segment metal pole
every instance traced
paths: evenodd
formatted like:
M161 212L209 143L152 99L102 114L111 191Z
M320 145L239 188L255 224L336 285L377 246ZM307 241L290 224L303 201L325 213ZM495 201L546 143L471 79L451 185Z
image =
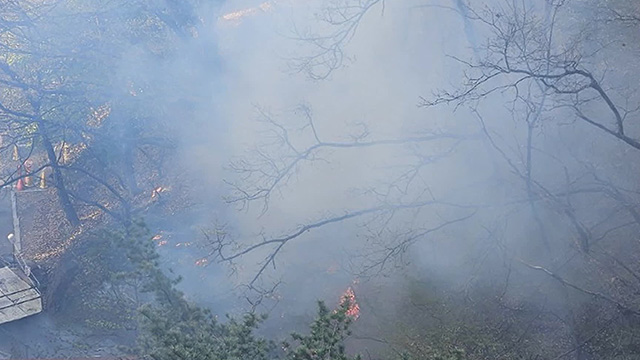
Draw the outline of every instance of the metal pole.
M13 253L14 257L21 253L21 241L20 226L18 214L17 203L17 196L15 191L12 188L10 191L11 204L12 208L13 224L14 235L13 244Z

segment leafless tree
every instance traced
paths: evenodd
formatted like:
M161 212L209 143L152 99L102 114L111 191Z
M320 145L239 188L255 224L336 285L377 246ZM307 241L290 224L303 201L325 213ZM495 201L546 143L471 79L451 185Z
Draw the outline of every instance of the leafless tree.
M634 177L638 170L632 160L640 145L634 119L638 117L637 99L630 85L611 73L626 71L625 57L619 61L604 60L614 47L626 43L624 39L595 42L584 23L572 22L567 16L568 6L565 1L547 2L553 8L548 17L533 4L506 2L504 6L486 8L479 10L470 9L471 18L490 33L482 59L468 61L458 58L468 69L463 86L455 91L441 91L432 98L423 98L422 105L428 107L444 104L469 107L479 122L490 145L524 184L531 207L531 214L538 226L537 236L542 240L550 255L535 261L548 265L533 265L526 260L518 260L531 269L540 271L564 287L613 305L611 318L619 319L615 311L631 316L638 316L637 302L629 298L638 285L636 275L637 242L631 229L638 229L637 209L639 205L636 186L628 187L628 176ZM526 130L524 139L516 140L516 150L506 142L500 123L485 105L497 103L506 105L506 113ZM582 360L587 355L583 350L593 338L580 330L578 310L572 309L572 326L575 338L575 348L557 357L573 355ZM573 239L568 251L557 257L551 255L567 245L552 226L547 214L557 214ZM605 285L603 275L621 282L617 287ZM620 23L630 20L610 9ZM553 128L560 129L559 136L549 141ZM584 29L571 33L569 27ZM567 304L574 297L567 293ZM627 260L615 259L623 255ZM607 327L614 323L605 321ZM569 274L563 275L560 268Z
M605 36L592 30L593 14L569 1L550 0L537 3L506 1L480 6L459 4L477 33L488 36L468 58L451 57L466 68L463 85L420 98L421 107L450 107L466 114L467 134L455 134L448 131L428 131L415 137L386 139L364 131L354 133L349 141L332 140L319 132L311 111L303 107L300 125L288 126L264 111L258 111L270 135L249 156L235 161L230 168L240 176L229 182L233 190L228 200L244 208L257 201L261 214L267 213L274 194L285 196L284 188L292 186L303 166L333 161L335 153L367 148L398 147L413 154L411 164L399 164L376 185L364 184L361 190L373 206L329 212L277 235L262 233L257 241L248 244L224 238L213 239L210 255L229 262L260 250L263 260L249 283L256 283L286 245L312 231L337 223L357 222L365 240L366 271L379 271L403 256L414 242L436 236L453 238L469 236L455 224L487 232L490 244L483 256L475 254L477 263L506 262L499 270L509 274L515 267L533 282L519 285L508 280L499 301L522 299L542 289L559 293L564 302L544 310L558 319L571 339L570 348L559 349L556 358L586 359L609 336L624 336L610 330L640 312L636 294L639 290L638 243L636 233L640 224L637 178L640 170L635 161L640 145L637 123L638 111L637 79L628 49L632 40L610 30ZM341 3L325 12L323 19L334 28L324 36L309 36L299 31L300 38L308 40L318 50L296 62L296 69L308 73L314 79L326 79L344 63L344 46L352 39L362 19L379 1ZM499 187L510 195L459 198L446 193L434 193L422 176L440 162L453 164L461 146L473 143L469 158L484 144L498 163L493 177L486 182L470 178L468 186L491 194ZM613 26L635 26L633 11L622 11L618 2L611 2L603 14ZM602 308L600 315L590 317L587 304ZM496 237L495 223L505 223ZM441 235L444 228L454 235Z
M228 203L236 204L242 209L246 209L256 202L259 207L259 213L264 215L268 210L272 196L279 193L294 181L300 169L311 164L329 162L327 156L335 157L335 152L346 152L372 148L410 148L414 156L415 162L399 168L393 179L365 191L373 200L372 205L367 207L353 207L341 210L333 210L279 235L260 234L257 242L244 246L229 238L228 233L223 236L208 235L210 250L209 255L223 261L234 261L247 254L262 250L266 254L259 268L249 281L249 286L254 286L270 265L275 266L277 256L287 244L304 236L311 231L332 225L355 221L370 232L373 240L382 236L388 240L375 250L376 262L369 264L369 270L381 270L412 243L442 229L469 218L480 205L459 203L436 198L426 189L422 188L421 174L430 164L446 159L463 139L472 137L472 134L462 135L441 131L427 132L409 137L386 139L369 139L366 130L351 135L347 141L328 139L317 131L311 110L307 105L296 110L300 117L297 126L290 128L280 123L263 109L258 109L259 116L267 130L262 138L267 140L244 157L231 163L230 169L239 176L233 181L227 181L233 191L227 198ZM464 213L456 216L436 216L437 221L429 221L409 230L397 229L396 219L403 221L407 213L417 217L436 212L460 208ZM435 144L441 145L442 151L426 155L421 146ZM418 193L413 192L415 187L421 188Z

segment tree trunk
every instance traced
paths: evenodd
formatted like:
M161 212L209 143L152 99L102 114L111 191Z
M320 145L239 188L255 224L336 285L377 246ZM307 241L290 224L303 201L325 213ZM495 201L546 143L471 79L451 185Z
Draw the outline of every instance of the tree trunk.
M124 146L123 163L124 171L124 175L126 180L127 186L131 195L135 196L141 193L142 191L137 185L136 175L136 171L134 166L134 162L135 150L133 146L127 138L127 142Z
M74 207L71 202L69 194L66 188L62 173L58 165L58 160L53 146L50 140L41 127L40 128L40 132L46 152L53 171L53 179L54 187L56 188L58 197L62 208L68 221L70 222L72 226L76 227L80 225L80 220Z

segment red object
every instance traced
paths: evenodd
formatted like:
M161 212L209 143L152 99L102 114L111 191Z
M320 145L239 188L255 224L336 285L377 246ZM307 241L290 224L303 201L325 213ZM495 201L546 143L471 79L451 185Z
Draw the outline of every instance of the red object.
M22 178L21 178L17 180L16 186L16 190L18 191L22 191L24 186ZM18 165L17 170L17 174L19 178L22 175L22 166L20 165Z

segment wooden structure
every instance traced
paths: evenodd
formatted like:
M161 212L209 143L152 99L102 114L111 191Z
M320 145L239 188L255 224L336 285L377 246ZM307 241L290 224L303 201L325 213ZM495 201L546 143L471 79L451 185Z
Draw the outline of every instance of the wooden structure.
M38 288L39 284L37 280L33 275L30 268L22 258L22 244L16 197L15 191L10 190L11 210L11 214L13 226L13 232L6 238L11 246L11 259L0 259L0 324L10 322L42 312L42 297Z
M42 310L42 304L41 295L36 286L31 281L20 274L19 270L6 266L0 268L0 324L17 320L22 318L40 313Z

